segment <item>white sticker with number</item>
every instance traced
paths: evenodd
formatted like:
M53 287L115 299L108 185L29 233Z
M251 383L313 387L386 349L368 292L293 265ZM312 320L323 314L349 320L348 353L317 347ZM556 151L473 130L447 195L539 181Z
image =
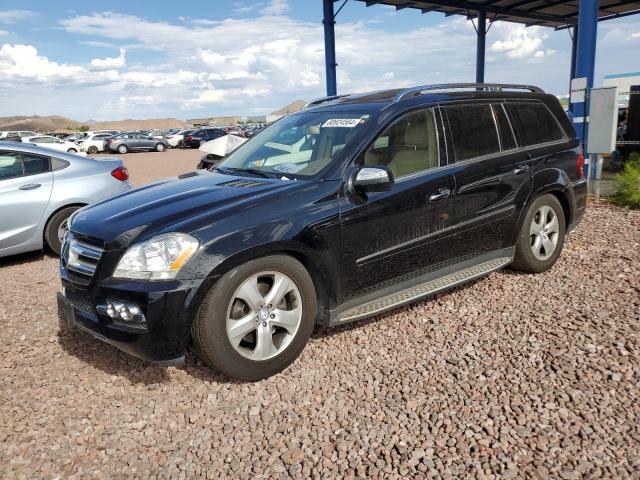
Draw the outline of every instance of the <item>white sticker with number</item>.
M341 127L352 128L356 126L361 122L361 118L355 118L351 119L347 118L345 119L330 119L326 121L322 125L323 128L332 127Z

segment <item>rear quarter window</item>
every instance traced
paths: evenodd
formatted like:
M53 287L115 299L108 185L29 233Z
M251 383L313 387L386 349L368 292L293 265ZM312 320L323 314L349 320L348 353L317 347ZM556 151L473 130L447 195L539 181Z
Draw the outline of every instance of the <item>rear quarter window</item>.
M562 140L566 137L565 133L561 128L557 120L545 104L539 102L514 102L509 104L509 109L516 128L524 145L529 146Z

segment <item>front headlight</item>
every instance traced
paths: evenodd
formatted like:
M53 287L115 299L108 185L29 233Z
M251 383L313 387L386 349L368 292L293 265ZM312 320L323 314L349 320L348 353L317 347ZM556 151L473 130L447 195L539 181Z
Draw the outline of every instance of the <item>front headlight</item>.
M112 276L119 278L156 280L161 279L173 279L184 265L196 251L199 245L199 241L189 235L181 233L169 233L160 235L149 240L132 246L128 249L120 260Z

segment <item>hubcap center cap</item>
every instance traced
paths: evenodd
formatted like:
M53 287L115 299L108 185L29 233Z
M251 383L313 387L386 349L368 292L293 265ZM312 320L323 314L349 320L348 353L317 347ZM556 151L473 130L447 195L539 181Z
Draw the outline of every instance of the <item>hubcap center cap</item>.
M258 317L260 321L265 322L269 319L270 315L268 310L269 309L262 307L258 313Z

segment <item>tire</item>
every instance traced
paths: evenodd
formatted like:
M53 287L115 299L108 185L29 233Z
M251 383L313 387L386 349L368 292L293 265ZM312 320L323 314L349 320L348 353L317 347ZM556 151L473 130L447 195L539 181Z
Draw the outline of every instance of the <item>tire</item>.
M547 270L555 264L562 250L566 229L566 222L563 208L558 199L553 194L545 194L538 197L530 204L516 241L516 254L512 265L515 269L531 273L539 273Z
M91 154L97 154L98 152L98 148L95 146L90 146L87 150L88 153Z
M126 154L128 151L128 147L125 145L123 144L117 147L117 149L118 153L122 154Z
M221 277L204 296L192 326L194 343L200 356L208 365L232 378L249 381L264 379L284 370L299 356L313 331L316 315L316 296L313 281L303 265L291 257L284 255L273 255L253 260L232 269ZM257 287L252 291L260 295L254 297L257 308L253 309L237 295L243 296L241 287L253 284ZM231 326L240 326L242 318L247 328L242 328L233 345L228 330ZM269 294L279 296L276 291L285 291L278 305L260 305L269 300ZM291 281L286 288L274 288L283 277ZM269 347L259 349L259 338L269 338ZM288 318L289 326L284 328L275 325ZM269 286L268 281L271 275L273 282ZM262 346L268 345L263 339ZM286 311L289 315L281 315Z
M50 217L46 225L44 232L44 239L47 245L56 255L60 255L62 244L62 239L59 235L64 228L69 217L77 210L82 207L78 206L71 207L67 207L60 210Z
M161 143L157 143L154 148L156 152L163 152L165 149L165 145Z
M71 148L66 151L69 153L77 153L77 150L73 148Z
M199 145L200 147L204 145L207 141L205 140L200 140Z

